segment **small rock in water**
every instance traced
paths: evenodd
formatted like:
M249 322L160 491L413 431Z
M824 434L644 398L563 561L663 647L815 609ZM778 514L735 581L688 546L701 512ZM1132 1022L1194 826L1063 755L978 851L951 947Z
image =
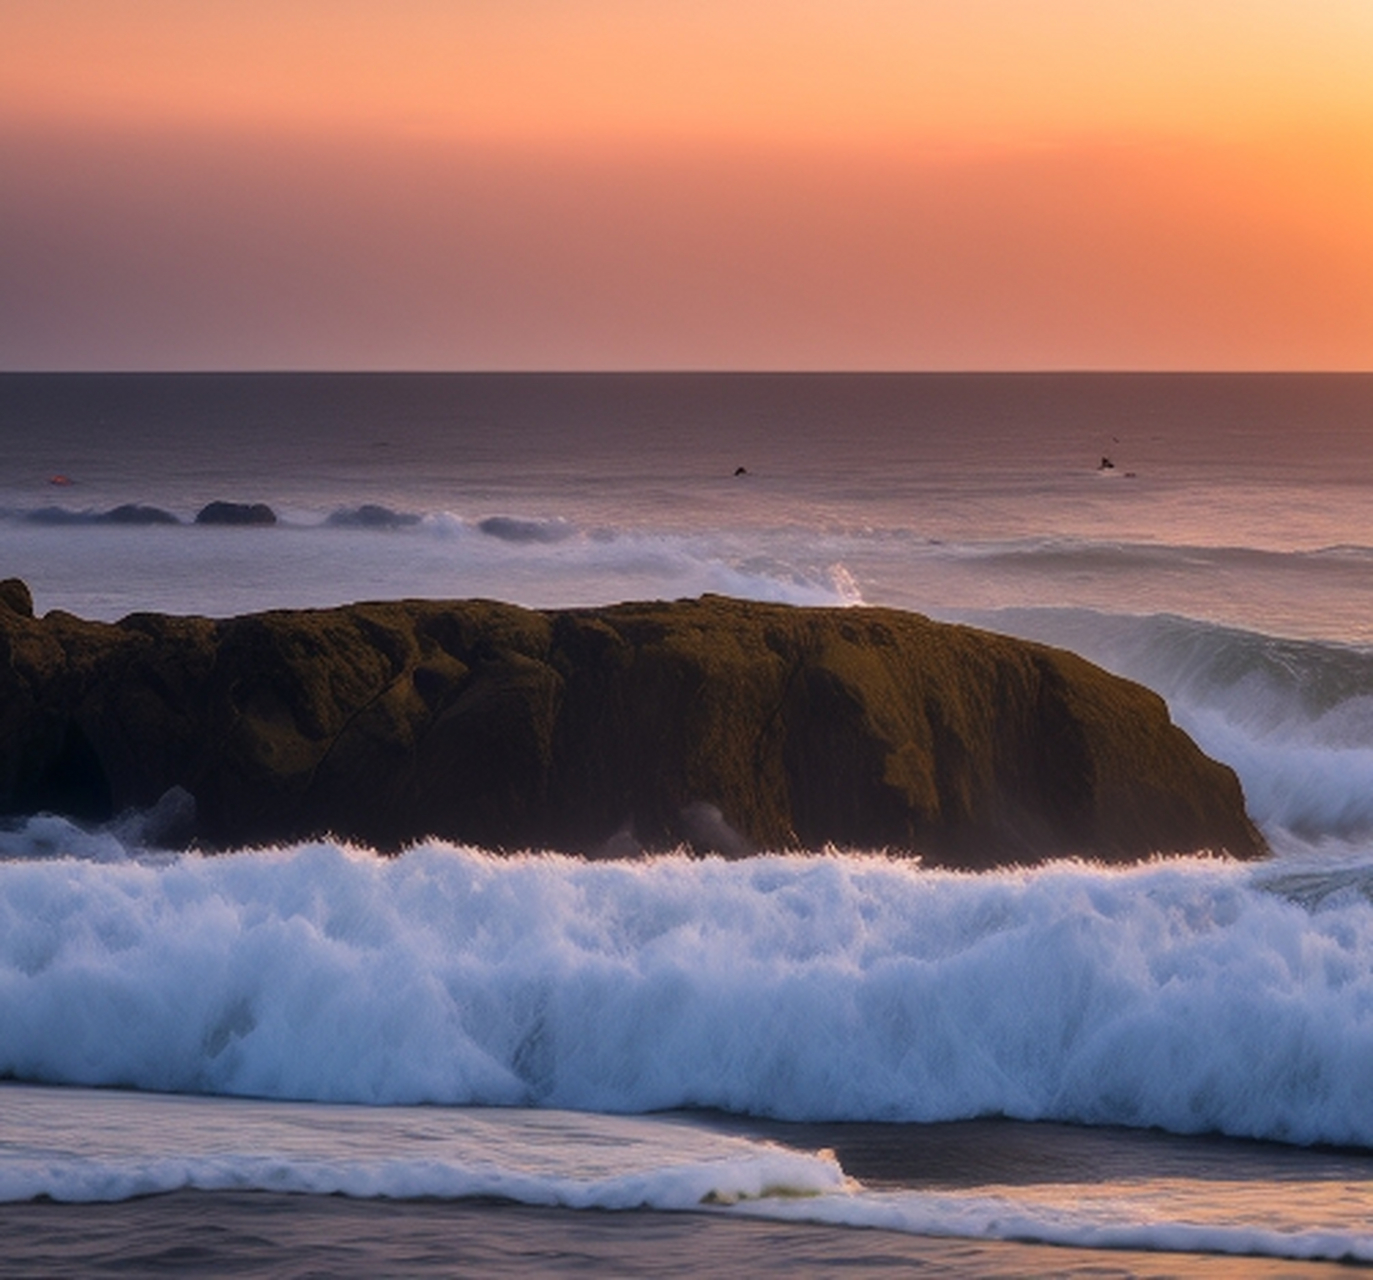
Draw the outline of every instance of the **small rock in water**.
M565 520L557 519L542 521L503 516L492 516L478 522L477 527L484 534L507 542L518 543L556 543L570 538L575 530Z
M273 510L264 503L247 504L222 501L215 501L208 504L199 511L195 519L196 524L247 525L274 525L278 520Z
M97 518L103 523L142 525L160 524L167 525L180 524L179 519L171 513L157 507L131 503L118 506Z
M399 512L377 504L364 504L356 509L344 509L333 512L327 519L326 523L332 526L389 529L411 526L420 523L420 516L409 513Z

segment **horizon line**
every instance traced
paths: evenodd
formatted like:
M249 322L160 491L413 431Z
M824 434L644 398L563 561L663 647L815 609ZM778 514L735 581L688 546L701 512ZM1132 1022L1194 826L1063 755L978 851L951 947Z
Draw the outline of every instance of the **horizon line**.
M387 366L352 368L320 367L209 367L190 368L120 367L0 369L0 377L120 377L290 376L597 377L735 376L742 377L918 377L1159 376L1346 377L1373 376L1373 368L1322 368L1296 367L1261 369L1242 367L1213 367L1209 368L1054 366L1039 368L844 368L751 368L694 366L634 367L501 367L447 368Z

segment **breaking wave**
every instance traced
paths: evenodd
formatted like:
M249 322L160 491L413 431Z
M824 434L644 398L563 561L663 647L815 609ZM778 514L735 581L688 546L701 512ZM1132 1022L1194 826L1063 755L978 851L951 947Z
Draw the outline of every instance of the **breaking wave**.
M1115 672L1149 685L1167 699L1175 719L1212 756L1232 766L1241 777L1250 814L1280 847L1317 846L1332 852L1356 850L1373 837L1373 648L1357 645L1282 638L1169 615L1138 617L1085 610L1000 610L967 616L995 629L1068 647Z
M840 552L821 538L583 527L559 517L494 515L471 520L448 512L415 513L375 503L338 509L325 517L286 510L274 526L201 526L172 518L175 527L154 526L150 519L72 512L37 519L12 517L6 533L11 562L32 584L39 613L58 607L88 618L111 621L138 611L224 616L275 608L325 607L372 599L485 597L539 608L596 605L618 600L686 597L709 593L801 605L857 604L861 593Z
M83 833L49 817L4 834L0 879L0 1076L29 1081L341 1102L482 1104L634 1112L698 1106L786 1119L939 1121L987 1114L1373 1147L1373 865L1343 869L1323 893L1279 865L1185 859L1120 870L1070 863L970 877L871 855L766 856L735 863L678 857L596 864L549 854L500 857L431 842L391 860L326 842L213 857L131 854L111 832Z

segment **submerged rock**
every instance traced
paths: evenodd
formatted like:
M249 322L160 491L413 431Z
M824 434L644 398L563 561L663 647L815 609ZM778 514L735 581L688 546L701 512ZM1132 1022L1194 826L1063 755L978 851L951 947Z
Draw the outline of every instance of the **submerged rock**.
M1169 719L1162 699L1067 652L886 609L814 609L713 598L544 613L486 601L378 603L315 611L279 611L220 621L139 614L109 626L54 612L38 621L24 614L24 593L6 582L0 589L0 721L0 809L12 813L47 808L93 818L152 805L173 786L194 795L197 839L211 846L296 839L329 832L392 849L430 834L497 848L543 847L590 853L687 846L726 853L836 845L917 852L934 864L973 868L1076 854L1115 861L1208 848L1248 858L1264 853L1232 770L1207 758Z

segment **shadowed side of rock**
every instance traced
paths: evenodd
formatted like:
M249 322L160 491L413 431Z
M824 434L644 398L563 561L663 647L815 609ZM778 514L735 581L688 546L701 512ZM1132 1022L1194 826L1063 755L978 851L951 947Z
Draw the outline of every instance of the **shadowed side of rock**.
M273 612L222 621L137 614L112 627L53 613L35 620L18 585L0 584L0 808L14 814L46 808L94 819L153 804L172 786L195 796L198 840L212 847L292 839L329 832L391 849L428 835L505 848L545 847L607 855L686 844L733 855L756 849L839 845L913 850L943 865L979 867L1073 853L1120 860L1207 847L1249 857L1263 853L1232 771L1206 758L1171 721L1157 696L1065 652L887 610L802 609L714 598L546 613L486 601L372 603L331 610Z

